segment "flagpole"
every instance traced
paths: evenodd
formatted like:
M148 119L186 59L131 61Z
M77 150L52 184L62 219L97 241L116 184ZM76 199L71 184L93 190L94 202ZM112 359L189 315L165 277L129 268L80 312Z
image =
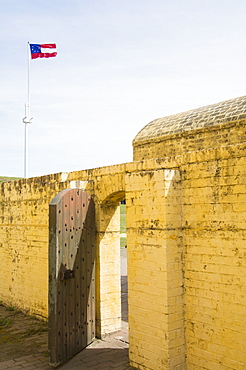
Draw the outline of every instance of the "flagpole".
M28 69L27 88L27 102L25 105L25 117L23 118L23 122L25 125L25 129L24 150L24 178L27 178L28 176L28 127L27 125L31 123L32 119L30 116L30 45L29 41L27 44L28 62Z
M27 175L28 169L28 127L27 125L31 123L33 118L30 115L30 63L31 59L42 58L56 57L57 54L56 49L56 44L54 43L47 44L30 44L30 42L27 43L28 59L28 70L27 93L27 102L25 105L25 116L23 119L23 123L25 124L25 128L24 151L24 177L26 178L29 176ZM29 48L32 45L32 49Z

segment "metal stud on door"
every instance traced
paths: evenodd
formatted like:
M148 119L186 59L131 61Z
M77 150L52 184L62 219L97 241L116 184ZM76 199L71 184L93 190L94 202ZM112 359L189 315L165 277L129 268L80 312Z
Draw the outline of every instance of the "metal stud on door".
M95 335L95 249L95 209L93 200L89 194L85 191L80 189L66 189L59 193L52 201L49 206L49 329L48 336L49 358L49 363L55 367L64 362L91 343Z

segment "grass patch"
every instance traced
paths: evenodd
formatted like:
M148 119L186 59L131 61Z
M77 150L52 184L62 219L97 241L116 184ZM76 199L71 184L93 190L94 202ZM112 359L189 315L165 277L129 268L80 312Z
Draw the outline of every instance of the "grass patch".
M125 248L127 244L126 241L126 237L121 237L120 240L120 246L121 248Z
M6 311L15 311L15 308L12 306L7 306L6 309Z
M2 317L4 318L0 318L0 327L7 327L11 325L12 324L12 320L11 319L7 317Z
M126 205L122 204L120 206L120 233L126 233Z
M8 177L0 176L0 184L2 182L6 182L10 181L22 179L19 177Z
M47 332L48 330L48 326L44 324L44 325L37 326L31 327L26 330L22 336L22 338L31 336L37 334L44 333L42 332Z
M126 206L125 204L121 204L120 207L120 233L122 234L126 233ZM126 238L125 236L121 236L120 239L120 247L125 248L126 246Z

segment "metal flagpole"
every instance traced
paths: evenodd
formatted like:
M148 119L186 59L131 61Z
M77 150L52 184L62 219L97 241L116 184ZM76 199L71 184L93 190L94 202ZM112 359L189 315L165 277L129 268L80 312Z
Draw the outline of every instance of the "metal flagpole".
M30 124L33 118L30 117L30 45L29 41L27 45L28 49L28 72L27 91L27 102L25 105L25 117L23 118L23 122L25 125L25 130L24 149L24 177L26 178L28 177L27 172L28 174L28 129L27 125Z

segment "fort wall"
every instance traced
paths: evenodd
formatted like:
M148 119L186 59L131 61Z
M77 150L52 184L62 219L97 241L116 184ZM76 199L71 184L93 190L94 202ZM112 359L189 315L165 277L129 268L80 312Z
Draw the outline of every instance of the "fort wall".
M128 292L129 312L129 352L131 365L139 369L197 370L201 369L243 370L246 366L246 169L245 121L240 114L236 122L234 114L232 122L220 123L183 132L171 133L134 142L134 162L65 174L59 174L1 184L0 201L0 237L1 279L0 298L4 303L15 305L39 316L48 317L48 204L58 192L72 186L82 186L93 196L96 207L97 249L96 266L96 305L97 335L102 336L120 328L119 222L119 202L126 198L128 265L129 288Z

